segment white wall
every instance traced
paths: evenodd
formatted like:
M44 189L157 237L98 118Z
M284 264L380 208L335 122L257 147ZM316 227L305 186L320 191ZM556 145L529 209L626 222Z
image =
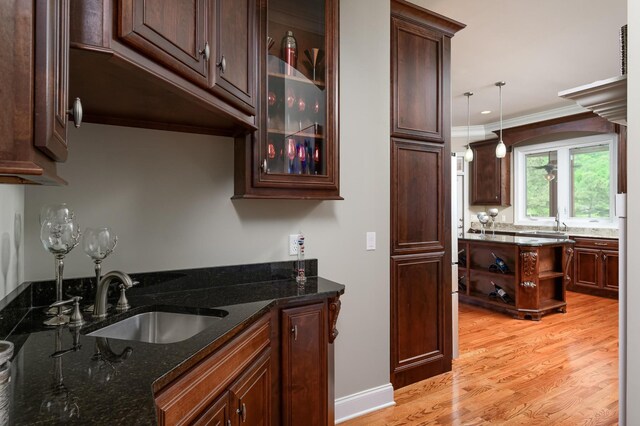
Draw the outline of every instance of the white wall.
M639 361L640 347L640 294L640 285L637 278L637 270L634 265L640 252L640 221L636 218L640 217L640 167L628 167L627 172L628 216L627 249L627 358L627 425L640 425L640 405L636 402L640 401L640 365ZM627 94L628 109L627 113L628 121L628 165L634 166L640 157L640 107L640 100L638 96L640 92L640 24L640 2L633 0L628 0L628 21L629 25L628 38L628 85Z
M389 3L372 8L368 0L349 0L341 3L341 116L340 131L341 191L344 201L229 200L233 193L233 141L227 138L87 124L70 131L70 156L67 162L59 167L60 174L70 183L65 187L28 187L26 191L26 227L27 279L53 279L53 259L40 245L38 233L38 212L43 203L66 202L73 206L82 227L112 226L120 238L114 254L104 262L104 270L119 269L131 272L287 260L287 235L301 230L305 233L308 257L318 259L321 276L346 284L346 291L338 324L340 335L336 342L336 398L389 383L389 96ZM69 254L65 267L65 276L91 276L92 264L79 247ZM365 251L365 231L377 231L377 251Z
M23 230L24 206L24 187L17 185L0 185L0 300L17 287L24 275L23 271L24 259L24 234Z

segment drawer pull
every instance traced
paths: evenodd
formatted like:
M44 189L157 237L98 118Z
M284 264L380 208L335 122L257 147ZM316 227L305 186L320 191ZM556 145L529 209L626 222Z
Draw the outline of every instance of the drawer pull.
M534 288L536 287L536 283L531 281L524 281L523 283L522 281L520 285L525 288Z
M608 246L608 243L604 242L594 242L594 245L599 246Z

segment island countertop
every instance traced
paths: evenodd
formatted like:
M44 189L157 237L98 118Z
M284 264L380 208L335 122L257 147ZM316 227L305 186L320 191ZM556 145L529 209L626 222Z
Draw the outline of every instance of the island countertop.
M488 232L486 235L471 233L466 233L458 240L465 241L482 242L523 246L538 247L547 245L568 244L574 244L573 240L562 238L534 237L503 235L492 235Z
M8 304L3 301L3 325L20 312L24 313L8 335L3 331L2 337L14 343L15 351L10 367L11 373L8 414L9 425L40 424L122 424L131 425L156 423L154 392L166 385L206 356L215 351L274 307L291 302L337 297L345 291L343 285L315 276L309 276L304 287L299 286L291 275L293 261L266 264L173 271L131 275L141 284L127 292L133 310L122 314L110 314L106 321L89 321L78 334L67 326L52 329L42 326L44 315L40 306L49 299L53 287L33 282ZM160 344L91 337L85 334L104 325L149 309L159 305L195 308L219 308L229 313L216 324L190 338L176 343ZM91 301L92 283L90 279L65 280L65 292L83 291L87 302ZM317 274L317 261L307 261L309 274ZM30 306L13 306L27 300ZM106 356L98 357L99 349Z

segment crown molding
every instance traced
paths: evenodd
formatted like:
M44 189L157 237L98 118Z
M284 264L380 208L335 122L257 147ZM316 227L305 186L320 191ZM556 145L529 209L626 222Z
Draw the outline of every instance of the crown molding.
M559 92L557 96L567 99L574 100L577 104L586 108L594 112L600 116L612 122L627 126L627 76L623 75L615 77Z
M503 129L534 123L567 116L588 112L590 110L575 104L562 107L503 120ZM470 126L470 138L471 142L493 138L495 137L494 131L498 131L500 127L499 122L496 122L483 125ZM452 139L466 139L467 135L467 126L452 127Z

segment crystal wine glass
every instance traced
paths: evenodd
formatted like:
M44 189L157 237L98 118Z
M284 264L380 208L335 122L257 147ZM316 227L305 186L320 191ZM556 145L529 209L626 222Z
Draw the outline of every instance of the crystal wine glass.
M62 283L63 279L64 257L74 248L78 245L81 235L78 224L72 219L73 215L71 211L71 215L65 216L56 215L51 216L42 223L40 237L45 249L54 255L56 262L56 301L61 301L63 297ZM69 317L63 314L63 308L59 307L56 316L44 322L47 325L56 326L68 323Z
M72 221L75 215L72 209L65 203L60 203L58 204L53 204L45 205L41 208L39 218L40 225L42 226L46 221L51 220L59 222L65 222Z
M496 208L489 208L487 212L491 219L492 223L492 235L495 236L495 225L496 217L498 216L499 212L500 211Z
M96 278L96 287L99 283L101 278L101 262L112 253L117 244L118 239L114 232L109 227L103 227L99 228L86 228L83 237L83 248L85 253L93 260ZM86 307L85 311L93 312L93 305Z
M484 236L485 234L485 226L488 222L489 221L489 217L486 212L479 212L478 214L477 212L477 217L482 226L481 234Z

